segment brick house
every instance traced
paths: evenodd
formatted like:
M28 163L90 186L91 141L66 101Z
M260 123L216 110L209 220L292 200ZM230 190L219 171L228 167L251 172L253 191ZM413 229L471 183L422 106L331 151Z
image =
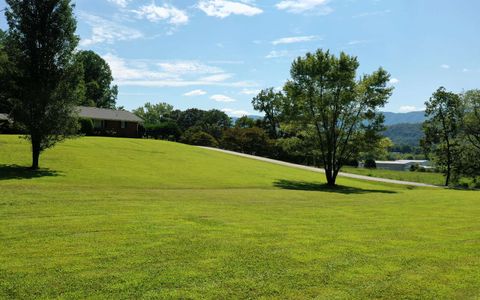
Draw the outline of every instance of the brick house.
M79 106L78 116L81 118L88 118L92 120L94 125L94 129L97 135L117 136L122 137L137 138L141 136L141 127L143 120L134 114L128 111L90 107Z

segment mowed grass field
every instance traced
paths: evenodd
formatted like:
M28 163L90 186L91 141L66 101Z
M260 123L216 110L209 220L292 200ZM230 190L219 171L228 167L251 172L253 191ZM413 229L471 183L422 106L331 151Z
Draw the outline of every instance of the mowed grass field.
M476 299L480 297L480 192L398 186L344 179L339 180L340 188L333 190L325 188L322 174L280 166L174 143L150 140L99 138L81 138L67 141L44 153L41 158L42 171L35 176L21 167L31 163L28 143L15 136L0 136L0 298L135 299L175 298L208 299L252 298L337 299L369 298Z
M350 167L343 167L342 172L350 173L368 176L375 177L385 178L397 180L413 182L417 182L441 186L445 185L445 178L443 174L439 173L422 172L400 171L389 170L379 169L370 169Z

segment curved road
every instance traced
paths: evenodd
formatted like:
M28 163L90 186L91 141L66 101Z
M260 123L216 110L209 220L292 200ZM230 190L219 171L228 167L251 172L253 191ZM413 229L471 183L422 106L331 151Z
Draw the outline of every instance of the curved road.
M325 173L324 169L312 167L291 163L257 156L245 154L237 152L220 149L216 148L204 147L199 146L201 148L216 151L224 153L243 157L276 164L290 167L312 171L314 172ZM439 188L440 186L433 185L415 182L402 181L398 180L389 179L360 175L340 172L338 175L342 177L345 177L357 179L371 181L388 183L395 184L412 186L425 187L432 187Z

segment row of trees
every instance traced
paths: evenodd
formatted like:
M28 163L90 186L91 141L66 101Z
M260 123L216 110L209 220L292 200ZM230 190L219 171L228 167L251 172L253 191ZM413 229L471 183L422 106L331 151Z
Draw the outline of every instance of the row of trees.
M76 51L79 39L76 33L76 21L73 15L73 5L70 0L33 0L29 1L15 0L6 0L7 6L5 13L9 27L7 32L0 31L0 112L8 113L13 120L28 136L32 146L32 168L37 169L39 165L39 156L42 151L71 135L76 134L78 126L75 116L77 105L84 105L111 108L115 107L117 87L112 85L113 78L108 64L99 56L91 51Z
M160 103L156 104L146 103L144 106L132 111L144 120L145 134L148 138L165 139L173 141L178 141L189 144L202 146L221 147L226 149L248 153L268 156L270 147L273 143L264 129L263 122L259 120L255 121L247 117L240 118L233 124L231 118L223 112L215 109L207 111L198 109L174 110L173 106L166 103Z
M445 185L457 185L462 178L471 178L475 183L480 175L480 90L472 90L459 94L448 91L443 87L440 87L426 103L426 114L427 120L423 125L425 137L422 141L422 145L427 155L434 161L436 165L445 175Z
M294 60L291 69L291 78L285 85L282 91L276 91L272 88L262 90L252 101L253 107L265 115L264 119L258 122L244 118L240 119L235 128L230 128L230 119L223 113L217 110L206 112L194 109L181 112L166 104L153 105L148 103L142 108L138 109L134 112L146 121L147 135L165 137L164 132L177 132L182 135L173 137L184 142L196 144L210 140L212 145L219 145L228 149L282 158L294 159L296 157L311 158L310 163L324 167L328 184L334 186L340 170L343 166L357 160L362 156L374 156L385 142L380 133L383 129L383 116L378 110L386 104L394 88L387 86L390 76L382 67L371 74L358 77L357 72L359 65L357 58L343 53L337 58L328 51L319 50ZM205 134L213 138L208 140Z

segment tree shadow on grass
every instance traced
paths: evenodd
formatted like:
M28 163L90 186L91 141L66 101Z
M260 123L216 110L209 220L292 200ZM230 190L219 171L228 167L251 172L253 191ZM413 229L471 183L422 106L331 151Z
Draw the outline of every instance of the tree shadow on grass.
M388 190L366 189L354 187L338 185L334 187L329 186L325 183L321 183L301 181L282 180L278 180L274 182L274 186L279 188L291 190L311 191L315 191L330 192L344 194L359 194L374 193L395 194L395 191Z
M8 165L0 164L0 180L19 179L30 179L44 177L48 177L57 176L61 175L57 171L46 169L33 170L27 167L15 165Z

